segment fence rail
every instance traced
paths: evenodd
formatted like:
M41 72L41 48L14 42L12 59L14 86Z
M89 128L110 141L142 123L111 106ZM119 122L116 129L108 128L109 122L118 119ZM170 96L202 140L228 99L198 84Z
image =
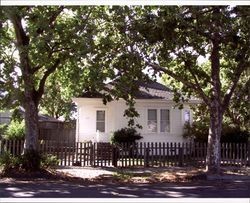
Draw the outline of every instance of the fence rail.
M68 166L98 166L102 167L104 166L127 167L151 167L158 166L156 167L175 166L204 166L205 164L207 149L207 143L176 143L154 142L140 142L132 144L128 143L117 145L106 143L77 142L46 140L39 140L38 147L39 152L43 154L50 154L56 156L59 160L59 165ZM230 166L243 166L250 165L250 142L248 143L222 143L220 147L221 159L221 165ZM0 153L8 152L14 155L21 155L24 145L24 140L0 140Z

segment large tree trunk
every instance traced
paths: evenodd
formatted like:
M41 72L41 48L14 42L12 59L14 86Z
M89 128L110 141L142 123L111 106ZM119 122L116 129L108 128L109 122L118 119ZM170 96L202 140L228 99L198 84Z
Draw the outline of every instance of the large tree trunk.
M37 150L38 130L38 96L35 90L35 85L33 73L29 57L29 38L23 27L22 23L22 19L19 14L18 10L14 8L10 8L7 12L13 24L16 36L17 46L19 53L20 64L20 68L22 72L24 85L24 94L23 103L25 110L25 136L24 153Z
M25 112L25 137L24 152L27 152L33 150L37 150L38 135L39 131L38 126L38 109L36 104L32 96L32 92L28 91L25 91L25 100L24 104Z
M209 129L208 144L206 162L206 169L208 174L220 174L220 162L221 158L220 147L220 141L222 126L223 113L221 99L221 93L220 70L220 56L219 52L220 48L220 36L217 30L216 30L213 36L212 43L212 50L210 59L211 61L211 78L212 86L211 91L212 89L209 107L210 109L210 124ZM219 8L214 11L217 15L219 12ZM216 21L215 24L216 27Z
M223 115L222 113L221 106L218 101L213 101L210 108L210 123L208 140L208 144L206 162L206 170L208 174L217 174L217 176L220 172L221 153L220 146L220 140L222 128L222 119Z

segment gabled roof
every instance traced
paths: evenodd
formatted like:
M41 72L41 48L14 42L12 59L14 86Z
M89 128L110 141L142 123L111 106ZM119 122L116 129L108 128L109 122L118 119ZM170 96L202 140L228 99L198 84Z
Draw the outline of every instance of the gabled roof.
M134 96L138 99L173 99L173 97L174 93L171 90L171 89L157 82L152 81L148 83L145 83L139 82L139 92Z
M138 82L139 90L136 94L135 92L135 98L138 99L164 99L169 100L173 99L173 97L174 93L172 92L170 88L166 87L166 86L154 81L147 82L149 83ZM104 92L106 91L98 92L92 92L86 91L82 93L81 98L102 98ZM110 83L106 85L106 87L108 90L112 90L114 86L113 83Z

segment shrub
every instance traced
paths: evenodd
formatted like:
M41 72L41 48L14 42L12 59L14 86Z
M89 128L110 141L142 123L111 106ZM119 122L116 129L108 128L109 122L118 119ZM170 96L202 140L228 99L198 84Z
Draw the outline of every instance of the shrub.
M59 163L59 161L57 157L53 155L49 154L47 155L43 155L42 158L41 163L41 167L46 168L52 168L58 165Z
M141 134L137 132L135 128L123 128L114 132L111 138L111 142L114 143L120 144L121 143L133 143L137 140L141 139L143 137L140 135Z
M2 139L4 134L6 134L6 132L8 125L6 124L0 124L0 139Z
M224 126L222 131L221 142L225 142L240 143L244 142L245 143L247 142L249 137L250 137L250 133L248 131L244 131L242 130L238 127Z
M20 157L18 156L14 156L10 153L8 152L4 152L4 153L0 155L0 166L2 166L3 170L3 171L7 171L14 168L19 168L21 161Z
M25 135L25 126L24 121L21 122L12 120L8 126L5 132L5 135L2 137L5 139L13 140L16 139L14 140L20 139L18 140L23 139L24 139Z
M193 141L203 142L207 142L209 130L209 128L205 123L199 122L195 122L191 125L188 123L187 122L184 126L184 132L183 137L186 138L191 138L195 140Z
M236 143L243 142L247 142L249 137L250 137L250 133L242 130L238 127L226 125L225 124L222 126L221 141L220 139L221 142ZM185 124L184 128L184 132L183 137L187 138L189 137L193 139L198 142L207 142L208 138L209 128L205 123L199 122L195 122L191 125L187 124Z

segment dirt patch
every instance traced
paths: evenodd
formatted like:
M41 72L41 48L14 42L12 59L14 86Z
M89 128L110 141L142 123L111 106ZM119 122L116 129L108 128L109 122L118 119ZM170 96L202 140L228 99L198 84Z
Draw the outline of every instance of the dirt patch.
M26 172L22 170L11 170L4 174L0 174L1 182L6 181L26 181L49 180L68 181L76 183L88 183L92 184L99 183L131 183L135 184L140 183L149 183L172 182L170 183L186 182L207 181L207 175L204 169L201 168L187 167L178 168L180 167L158 168L136 169L116 169L108 170L92 168L74 168L72 169L68 168L68 170L42 170L35 172ZM228 180L234 180L238 178L250 180L249 172L250 170L249 168L234 169L232 168L222 168L222 172L221 177Z

